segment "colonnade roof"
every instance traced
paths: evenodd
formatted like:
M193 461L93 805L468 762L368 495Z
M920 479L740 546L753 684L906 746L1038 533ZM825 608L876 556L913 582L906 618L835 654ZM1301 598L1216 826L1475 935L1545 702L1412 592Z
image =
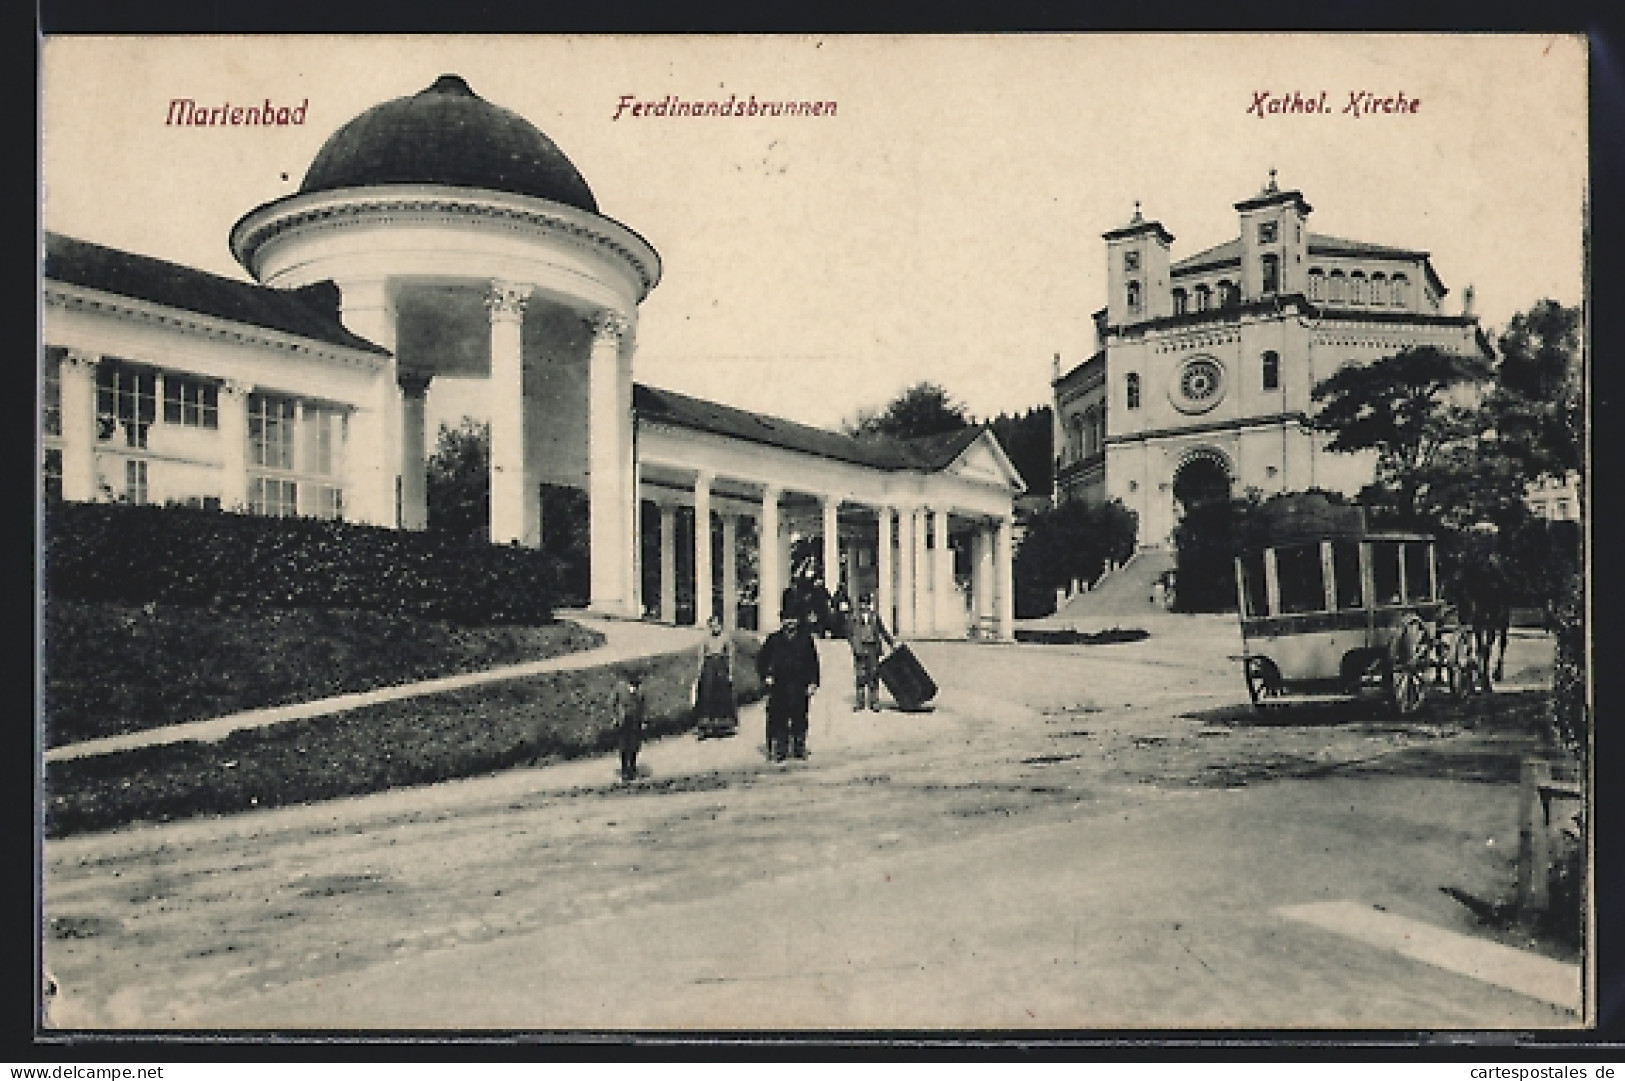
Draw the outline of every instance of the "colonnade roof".
M887 471L911 470L933 472L949 467L984 431L976 426L949 433L906 440L860 440L825 429L717 403L638 383L634 388L634 407L638 418Z
M190 267L47 232L44 271L46 279L190 312L388 357L389 351L348 331L339 319L339 288L327 281L296 290L283 290L231 279Z

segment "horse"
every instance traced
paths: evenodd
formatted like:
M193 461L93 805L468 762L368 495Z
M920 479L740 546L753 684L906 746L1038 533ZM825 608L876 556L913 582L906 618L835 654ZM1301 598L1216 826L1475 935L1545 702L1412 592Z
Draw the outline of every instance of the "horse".
M1460 581L1461 615L1463 622L1471 628L1486 681L1500 681L1504 676L1504 662L1508 641L1511 616L1512 586L1500 556L1492 553L1482 566L1464 571Z

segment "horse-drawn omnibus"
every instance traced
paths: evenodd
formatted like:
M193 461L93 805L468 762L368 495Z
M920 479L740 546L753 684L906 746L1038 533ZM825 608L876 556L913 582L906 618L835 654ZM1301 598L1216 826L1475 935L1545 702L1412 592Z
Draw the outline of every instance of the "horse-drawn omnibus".
M1235 562L1246 687L1255 707L1291 696L1325 694L1354 695L1376 689L1398 713L1408 714L1422 707L1431 684L1445 686L1454 698L1488 689L1474 636L1440 595L1434 537L1418 533L1367 531L1363 507L1333 504L1317 492L1274 500L1262 508L1262 540L1243 549Z

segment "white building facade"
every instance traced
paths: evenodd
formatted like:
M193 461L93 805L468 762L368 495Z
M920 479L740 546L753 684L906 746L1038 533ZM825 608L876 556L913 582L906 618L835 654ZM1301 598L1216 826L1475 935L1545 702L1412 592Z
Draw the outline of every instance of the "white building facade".
M1096 314L1096 352L1069 369L1057 358L1053 382L1058 499L1119 500L1139 514L1141 544L1167 545L1185 501L1257 489L1266 495L1318 487L1353 495L1374 478L1375 455L1326 452L1331 436L1310 428L1313 387L1344 365L1370 363L1410 347L1427 345L1458 354L1491 355L1471 310L1445 315L1441 303L1447 292L1425 253L1310 233L1306 225L1311 209L1301 192L1279 189L1273 173L1263 192L1237 203L1239 238L1175 262L1171 257L1172 234L1137 211L1127 226L1104 233L1108 270L1108 304Z
M660 281L660 257L640 235L600 213L587 183L548 138L518 115L482 100L457 76L445 76L423 92L377 105L334 133L312 163L297 194L251 210L231 231L231 249L255 281L240 281L62 236L48 236L43 291L42 456L48 498L190 504L263 514L319 516L410 530L428 526L426 395L437 378L482 381L491 428L490 533L493 543L542 544L542 487L550 484L584 491L590 530L590 608L606 615L676 619L674 543L663 536L656 598L645 597L641 536L646 517L672 531L677 506L689 507L693 618L738 622L737 550L744 534L754 537L758 626L776 622L792 536L820 536L826 582L873 593L905 635L953 637L1012 634L1012 500L1024 486L991 433L974 429L950 440L878 445L633 383L639 304Z

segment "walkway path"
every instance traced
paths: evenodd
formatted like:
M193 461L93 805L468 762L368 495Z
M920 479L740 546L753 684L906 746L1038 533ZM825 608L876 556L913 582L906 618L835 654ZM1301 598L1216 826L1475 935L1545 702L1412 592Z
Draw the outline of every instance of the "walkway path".
M368 706L547 673L596 667L627 660L681 651L698 645L697 631L688 628L601 619L572 613L568 618L605 636L601 646L546 659L307 701L245 711L209 719L165 726L58 746L45 751L46 763L113 753L144 747L187 741L215 742L238 730L335 714Z

